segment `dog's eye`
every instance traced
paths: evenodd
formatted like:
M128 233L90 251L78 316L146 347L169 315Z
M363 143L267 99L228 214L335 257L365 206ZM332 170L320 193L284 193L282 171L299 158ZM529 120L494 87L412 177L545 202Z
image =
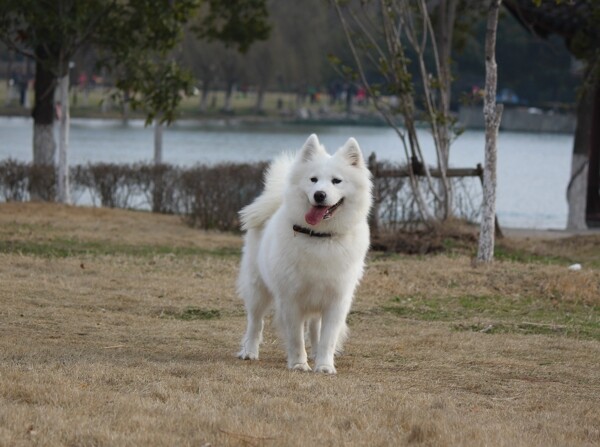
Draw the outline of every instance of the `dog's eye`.
M337 178L333 178L332 181L333 184L338 184L342 182L342 180Z
M317 177L313 177L309 180L313 183L317 183L318 179Z

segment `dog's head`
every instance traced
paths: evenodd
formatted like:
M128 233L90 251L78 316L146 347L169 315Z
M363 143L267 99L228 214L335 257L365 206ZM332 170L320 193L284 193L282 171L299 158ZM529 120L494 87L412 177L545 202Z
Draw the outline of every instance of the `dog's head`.
M357 220L365 220L371 204L371 186L370 173L365 164L359 145L355 139L351 138L340 148L333 155L329 155L319 141L317 136L313 134L308 139L298 154L292 172L290 188L297 208L303 210L305 222L312 227L323 226L338 228L356 224Z

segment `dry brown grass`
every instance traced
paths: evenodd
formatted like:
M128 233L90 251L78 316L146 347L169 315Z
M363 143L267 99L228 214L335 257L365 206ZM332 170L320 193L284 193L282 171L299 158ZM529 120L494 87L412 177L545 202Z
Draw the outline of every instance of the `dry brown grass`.
M34 204L0 204L0 446L53 445L85 446L144 445L236 446L331 445L540 446L598 445L600 441L600 292L600 269L569 272L563 264L498 262L489 267L473 268L468 256L390 257L372 254L350 318L351 336L335 377L286 371L283 352L270 325L259 363L241 362L234 357L246 321L234 288L241 242L238 236L189 230L177 217L116 210L90 209Z

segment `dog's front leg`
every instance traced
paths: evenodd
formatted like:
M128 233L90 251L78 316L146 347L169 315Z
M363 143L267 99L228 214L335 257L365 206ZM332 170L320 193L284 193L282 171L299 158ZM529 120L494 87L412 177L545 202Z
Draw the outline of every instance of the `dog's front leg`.
M346 325L345 321L349 310L349 305L345 307L342 303L338 303L327 308L323 313L320 337L317 352L315 372L319 372L327 374L336 374L336 370L334 366L334 356L340 335L344 332Z
M308 328L309 330L309 337L311 344L311 359L316 359L321 329L321 317L314 317L309 320Z
M304 320L300 315L298 310L292 307L287 309L282 317L283 329L285 335L287 348L288 360L288 368L293 370L310 371L311 369L307 362L307 356L304 339Z

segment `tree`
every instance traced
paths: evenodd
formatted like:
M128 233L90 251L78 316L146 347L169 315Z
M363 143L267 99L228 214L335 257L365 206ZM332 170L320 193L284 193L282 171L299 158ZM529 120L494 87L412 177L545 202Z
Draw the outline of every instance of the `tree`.
M230 46L237 48L239 52L246 53L252 44L258 40L265 40L269 35L272 26L267 22L268 14L266 0L204 0L209 11L202 15L194 28L199 38L211 41L218 41Z
M133 107L144 110L148 123L158 117L157 123L173 121L182 92L189 91L193 82L191 76L166 55L179 42L183 25L193 16L202 2L208 7L197 31L205 37L222 40L229 45L239 45L244 51L255 38L265 38L269 30L266 18L265 0L170 0L157 2L153 0L88 0L84 2L75 0L5 0L0 7L0 39L13 49L22 53L36 61L36 90L34 110L34 133L33 164L54 165L55 151L53 124L55 117L55 92L59 78L63 87L61 107L61 146L58 174L59 201L68 202L67 144L68 140L68 103L67 99L69 62L84 45L95 46L99 51L99 65L111 71L123 98L130 100ZM49 198L44 191L33 191L33 196Z
M490 0L489 6L485 47L486 75L484 103L485 130L485 157L483 187L483 204L477 261L489 263L493 260L494 252L496 196L496 175L497 153L496 143L502 112L502 105L496 105L497 69L495 57L495 50L499 11L501 0Z
M170 9L172 15L165 17L160 14L160 8L152 13L149 9L147 17L131 16L127 27L120 26L116 31L143 27L150 21L150 30L158 30L156 34L150 36L152 44L144 47L146 64L139 64L139 54L124 35L117 48L111 47L114 59L110 66L122 66L120 73L126 73L117 80L117 86L121 92L126 92L132 99L131 104L134 109L143 109L146 115L146 125L155 122L155 162L162 163L162 124L169 124L175 119L177 108L184 94L191 94L194 81L190 73L168 53L181 40L183 33L183 25L189 20L192 24L191 28L202 39L221 42L227 47L234 47L244 53L254 41L267 38L270 28L267 19L266 0L169 0ZM202 6L198 11L194 10L198 5ZM135 0L145 2L151 0Z
M220 53L219 61L220 73L225 84L225 96L222 111L227 114L233 113L232 99L234 91L238 83L244 72L245 66L239 53L233 49L225 48Z
M34 119L33 138L33 165L54 165L56 146L54 139L53 126L56 112L54 97L59 78L63 89L61 93L62 102L66 97L64 90L68 88L69 61L105 22L115 2L96 0L81 2L70 0L44 1L31 0L5 0L0 7L0 39L10 48L36 61L35 89L35 102L32 114ZM61 111L59 167L57 187L59 200L65 202L69 201L68 190L67 150L68 138L68 101L61 103ZM47 191L35 190L31 194L36 198L50 198Z
M265 43L259 43L252 48L248 54L250 78L257 86L257 97L254 109L255 113L264 114L264 97L266 90L275 77L276 55L272 52L274 45L268 45ZM276 46L279 42L275 42Z
M600 3L596 1L582 0L563 1L559 0L505 0L506 7L532 33L545 38L552 34L557 34L563 38L571 54L584 63L584 78L578 93L577 116L577 124L572 155L571 176L567 189L567 198L569 206L567 229L584 229L589 225L600 226L600 128L597 124L600 120L600 36L597 25L600 20Z
M399 0L360 1L360 5L354 7L348 2L332 0L345 33L361 83L365 86L376 107L390 126L394 128L401 141L409 167L410 183L420 216L423 221L430 223L434 218L425 198L427 193L433 195L436 205L435 210L439 218L444 219L450 216L452 209L452 194L451 185L447 175L450 142L455 123L450 114L450 53L454 23L457 13L457 2L453 0L426 1L422 0L403 1ZM417 122L422 115L428 122L435 145L438 171L440 179L437 188L422 152L417 134ZM366 74L373 68L384 81L379 84L372 82ZM416 177L422 174L427 178L425 186ZM432 13L436 16L438 36L434 28ZM402 128L396 118L398 114L402 117ZM395 97L397 101L389 101L389 95ZM418 106L422 106L423 114L419 113ZM342 67L348 73L348 67Z
M127 68L120 73L147 74L153 68L150 51L167 49L175 43L180 27L191 11L198 5L197 0L182 0L158 3L150 0L132 0L125 2L114 0L92 0L81 2L74 0L5 0L0 10L0 38L10 47L36 61L35 105L33 110L34 126L33 165L54 165L55 151L53 124L55 117L55 91L60 80L61 89L60 118L60 145L57 182L58 201L69 203L68 161L67 157L69 104L67 95L69 62L84 45L94 45L104 50L104 57L101 61L105 66L112 69L116 66L112 61L122 62ZM150 97L151 107L169 105L178 101L160 94ZM32 191L33 197L50 198L45 191ZM130 79L123 81L124 86L138 85ZM166 107L167 120L172 114L170 108Z
M182 52L183 64L188 67L198 82L200 91L199 111L204 114L208 109L208 100L210 91L216 84L218 80L218 61L222 48L222 44L215 42L207 42L198 38L191 30L187 29L185 35L182 47Z

